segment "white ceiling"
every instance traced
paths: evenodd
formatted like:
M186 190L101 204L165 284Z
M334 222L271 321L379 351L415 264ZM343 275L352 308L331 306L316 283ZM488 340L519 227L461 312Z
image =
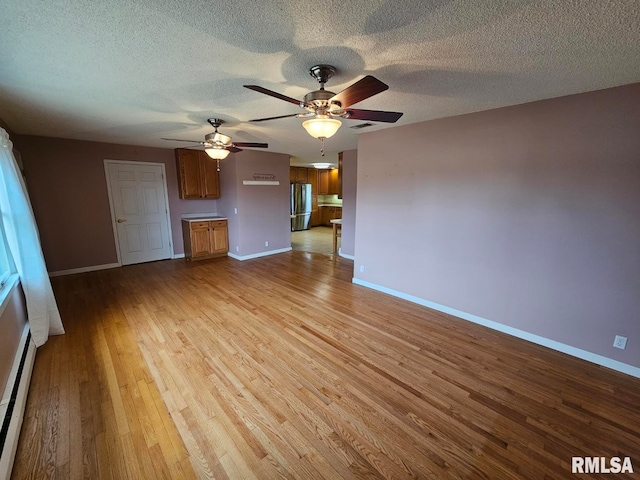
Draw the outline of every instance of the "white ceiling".
M242 88L242 84L256 84L297 99L318 86L307 70L317 63L333 64L339 71L326 88L337 93L367 73L390 85L390 89L353 107L405 112L398 125L616 86L640 81L640 1L414 0L326 0L322 1L236 0L211 1L197 0L1 0L0 5L0 116L15 133L169 148L186 145L160 140L165 137L201 140L211 129L205 119L217 116L229 122L220 129L236 141L270 143L269 151L287 153L306 161L318 161L320 144L303 131L300 118L292 118L252 124L249 119L299 112L295 105ZM356 148L358 133L393 126L381 123L362 131L347 128L364 122L344 119L342 129L325 143L327 153Z

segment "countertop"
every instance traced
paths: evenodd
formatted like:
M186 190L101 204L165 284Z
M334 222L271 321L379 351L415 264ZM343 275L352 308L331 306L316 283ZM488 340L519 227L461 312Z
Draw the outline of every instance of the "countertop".
M342 208L342 205L340 204L318 204L318 207L337 207Z
M214 220L228 220L228 218L227 217L215 216L202 216L204 217L190 218L182 218L182 221L185 222L191 223L192 222L207 221Z

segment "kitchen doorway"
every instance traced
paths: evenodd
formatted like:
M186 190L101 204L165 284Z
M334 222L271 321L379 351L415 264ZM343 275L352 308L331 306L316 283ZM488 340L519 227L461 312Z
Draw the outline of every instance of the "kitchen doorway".
M293 250L296 250L308 252L328 254L333 254L333 231L332 227L323 226L319 226L306 230L291 232L291 245ZM340 239L338 239L338 248L340 245Z

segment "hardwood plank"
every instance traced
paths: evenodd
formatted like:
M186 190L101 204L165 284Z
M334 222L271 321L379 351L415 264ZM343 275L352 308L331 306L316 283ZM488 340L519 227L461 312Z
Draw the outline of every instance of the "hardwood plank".
M455 478L518 479L563 478L570 476L571 456L630 456L640 469L640 380L618 373L350 283L353 263L339 257L295 251L245 262L224 258L199 262L165 261L52 279L68 334L52 338L38 351L13 478L267 478Z

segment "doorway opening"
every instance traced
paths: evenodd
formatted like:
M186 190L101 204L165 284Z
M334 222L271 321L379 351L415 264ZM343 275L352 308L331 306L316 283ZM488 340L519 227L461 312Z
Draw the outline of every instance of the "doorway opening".
M291 232L291 245L293 250L296 250L308 252L328 254L336 254L338 253L333 251L333 228L325 226L317 226L307 230L304 230ZM340 238L338 238L338 243L337 248L340 248Z

